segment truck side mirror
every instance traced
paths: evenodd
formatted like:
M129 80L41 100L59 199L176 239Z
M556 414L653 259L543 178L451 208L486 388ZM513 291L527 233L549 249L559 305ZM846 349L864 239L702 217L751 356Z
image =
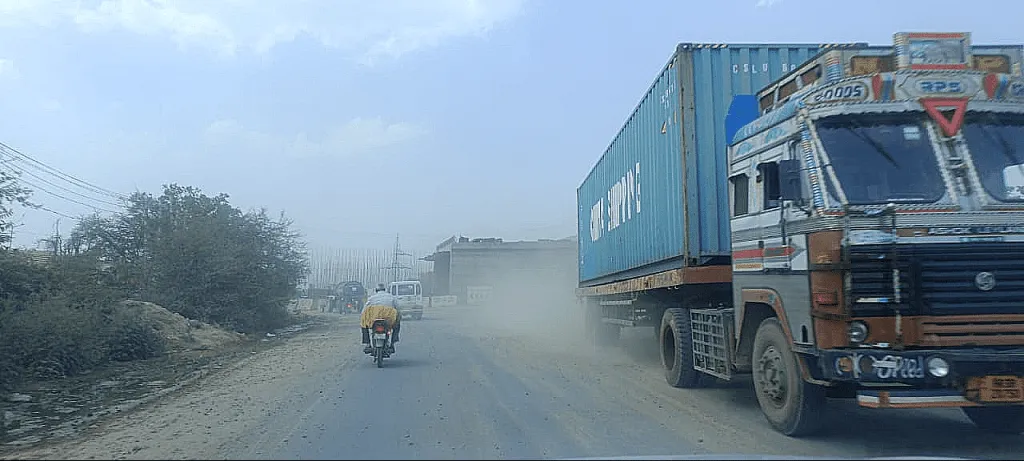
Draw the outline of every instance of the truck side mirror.
M788 200L798 202L803 202L803 193L801 167L800 160L796 159L789 159L779 161L780 196L784 200Z

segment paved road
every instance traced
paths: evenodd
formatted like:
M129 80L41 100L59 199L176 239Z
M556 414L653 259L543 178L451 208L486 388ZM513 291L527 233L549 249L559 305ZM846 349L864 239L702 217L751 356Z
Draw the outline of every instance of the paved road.
M832 429L815 438L796 440L773 433L760 414L748 380L695 391L676 390L666 385L657 366L649 330L635 330L623 339L629 347L595 349L564 339L557 321L549 330L537 329L537 322L507 318L486 319L465 308L452 308L418 321L407 321L398 353L379 370L348 341L339 341L337 364L328 370L312 370L309 379L320 391L296 407L267 418L261 427L223 447L221 454L235 458L371 459L450 458L562 458L566 457L719 453L755 453L799 456L880 456L921 455L996 458L1017 457L1024 452L1024 437L988 435L977 430L957 410L899 411L861 409L845 401L836 401L831 411ZM330 333L355 338L349 327Z
M974 428L957 410L868 410L844 401L834 401L828 418L829 430L814 438L790 439L771 430L760 413L748 379L699 390L679 390L667 386L658 365L651 330L628 330L621 347L595 348L581 344L572 318L555 316L564 309L532 313L519 309L495 311L448 308L429 313L423 321L406 321L398 354L379 370L360 350L354 319L329 315L325 327L287 339L283 344L232 364L178 394L106 422L74 441L22 452L18 457L58 459L431 459L555 458L709 454L757 454L790 456L853 457L925 455L1015 460L1024 452L1024 437L986 434Z
M248 447L236 457L327 459L349 458L408 459L554 458L593 455L640 453L648 454L705 452L696 442L680 437L669 425L651 425L651 416L621 400L604 394L594 382L598 377L580 375L577 369L560 372L555 359L537 348L538 355L523 355L523 345L499 334L492 337L472 323L450 311L418 321L406 321L398 351L380 370L351 343L346 343L345 369L323 382L324 394L290 421L294 425L288 432L272 431L272 436L244 440L238 446Z

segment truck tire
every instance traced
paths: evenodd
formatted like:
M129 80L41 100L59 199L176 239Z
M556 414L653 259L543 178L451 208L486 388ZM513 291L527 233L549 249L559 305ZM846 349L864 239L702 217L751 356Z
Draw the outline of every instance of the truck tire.
M665 369L666 380L674 387L683 388L696 388L705 386L708 381L708 375L693 368L693 358L692 331L689 309L681 308L669 308L664 312L660 328L659 342L662 362Z
M962 410L969 419L980 429L994 433L1020 435L1024 430L1024 406L1016 405L1012 406L978 407L962 407Z
M821 418L827 402L825 388L805 382L801 375L796 356L792 349L777 318L767 318L760 325L755 335L753 349L752 362L755 393L759 404L767 420L776 430L788 436L797 437L812 434L821 428Z

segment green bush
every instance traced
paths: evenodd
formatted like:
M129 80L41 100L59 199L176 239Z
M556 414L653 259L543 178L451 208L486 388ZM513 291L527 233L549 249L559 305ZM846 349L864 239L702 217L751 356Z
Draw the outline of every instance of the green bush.
M8 388L20 380L35 377L58 377L78 374L109 361L141 360L161 355L166 346L152 319L121 307L120 301L131 298L157 304L186 317L241 331L261 332L287 325L291 321L286 305L307 268L304 247L287 219L272 219L262 210L244 212L228 204L227 195L207 196L195 188L167 185L160 197L138 192L129 197L122 212L107 218L95 216L82 219L67 238L53 239L50 250L53 257L45 264L32 261L19 251L0 251L0 388ZM0 229L3 225L3 181L0 177Z
M106 344L108 351L108 356L111 360L118 361L145 360L161 355L165 350L166 344L154 326L154 322L136 313L132 313L121 310L116 312L111 319L109 335Z
M146 319L126 312L120 307L94 306L90 308L81 307L63 296L39 299L5 309L0 316L0 387L9 388L21 379L66 377L82 373L111 360L121 361L152 358L161 354L164 349L163 339Z
M54 288L56 275L45 267L32 263L28 257L21 251L15 250L13 251L0 251L0 299L12 301L25 301L39 295L50 292Z
M209 197L196 188L168 185L159 197L137 192L131 196L124 212L109 218L87 220L77 226L70 240L74 252L93 255L105 261L111 278L109 282L131 298L152 302L186 317L241 331L258 332L277 328L287 321L287 302L292 296L298 281L306 274L307 262L303 246L287 219L271 219L263 210L244 212L230 205L225 194Z

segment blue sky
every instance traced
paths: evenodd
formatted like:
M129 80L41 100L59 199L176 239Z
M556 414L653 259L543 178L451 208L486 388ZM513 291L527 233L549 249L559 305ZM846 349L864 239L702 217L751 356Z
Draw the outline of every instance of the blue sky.
M167 181L198 186L208 193L228 192L237 206L286 211L313 246L388 247L397 232L408 247L425 250L454 233L510 239L558 238L576 233L575 190L679 42L867 42L887 45L895 31L972 31L975 43L1021 43L1019 20L1024 7L1012 0L959 2L867 0L842 4L808 0L634 1L536 0L286 0L108 0L104 1L0 0L0 141L70 175L122 194L137 190L156 192ZM58 216L43 210L20 210L15 243L26 246L51 231ZM72 217L90 208L38 191L33 200ZM112 207L25 176L31 182L94 207ZM91 197L97 194L28 168L53 183ZM62 217L62 229L69 229L72 220Z

